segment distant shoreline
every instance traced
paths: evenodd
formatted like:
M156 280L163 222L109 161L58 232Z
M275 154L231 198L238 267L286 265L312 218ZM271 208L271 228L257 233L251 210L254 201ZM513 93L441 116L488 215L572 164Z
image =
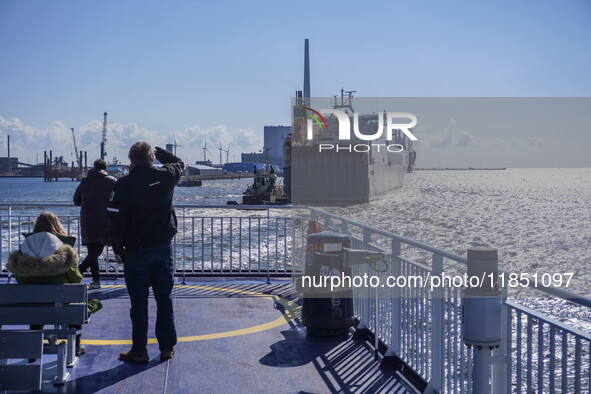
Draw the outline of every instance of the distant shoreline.
M492 170L497 171L506 170L506 168L417 168L413 169L416 171L435 170L449 170L460 171L477 170L481 171L484 170Z
M42 175L32 175L34 176L28 175L0 175L0 178L44 178L44 176Z

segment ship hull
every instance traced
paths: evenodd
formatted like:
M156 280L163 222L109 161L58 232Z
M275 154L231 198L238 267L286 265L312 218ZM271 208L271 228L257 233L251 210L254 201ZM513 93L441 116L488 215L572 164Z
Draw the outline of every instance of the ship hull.
M367 152L350 152L345 149L335 149L319 152L319 145L292 146L291 177L291 190L292 204L324 204L339 203L350 204L365 203L382 194L402 187L404 176L408 168L409 157L408 152L388 152L384 147L379 151L375 148Z

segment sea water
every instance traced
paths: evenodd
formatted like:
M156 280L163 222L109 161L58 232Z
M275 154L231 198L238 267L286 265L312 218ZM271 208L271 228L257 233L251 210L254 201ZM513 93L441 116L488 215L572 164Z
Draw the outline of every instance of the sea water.
M406 175L403 188L381 196L366 204L349 207L333 207L330 211L369 225L460 255L465 255L467 247L487 246L499 249L499 263L501 268L517 273L545 273L570 272L574 274L568 289L589 297L591 275L591 168L579 169L511 169L494 171L476 170L455 171L451 170L416 171Z
M499 267L512 273L533 275L573 273L568 288L564 283L559 288L589 298L591 274L591 168L558 169L456 170L439 170L417 171L406 175L403 188L383 195L366 204L346 207L331 207L329 211L446 251L465 256L467 248L482 246L498 248L499 254ZM581 307L559 300L552 300L542 293L526 293L520 296L519 288L510 289L510 296L529 298L518 300L523 304L584 331L591 332L591 310Z
M501 268L518 273L540 273L573 272L573 277L567 289L588 297L591 262L591 168L570 169L510 169L497 171L471 170L460 171L448 170L417 171L406 175L403 188L380 196L369 203L344 207L327 207L331 212L456 254L465 255L466 249L475 246L488 246L498 248ZM0 178L0 204L18 203L60 203L71 204L75 190L79 183L70 181L44 182L42 178ZM225 205L228 200L240 201L242 193L252 181L249 179L205 181L201 187L176 187L174 197L175 204ZM79 208L53 208L59 214L77 215ZM0 207L0 215L6 216L6 208ZM35 207L30 214L39 213Z
M418 171L406 175L403 188L380 196L368 203L344 207L327 207L331 212L459 255L465 255L466 249L475 246L488 246L498 248L500 267L510 272L533 274L573 273L567 290L588 297L591 261L591 169L511 169L494 171L478 170L440 170ZM71 203L74 192L79 183L70 181L45 182L40 178L0 178L0 204L31 203L31 208L13 209L13 213L28 214L33 220L40 211L36 204L51 203ZM225 205L228 200L240 201L242 193L252 181L248 179L205 181L201 187L176 188L174 198L175 204ZM79 208L50 208L58 215L78 215ZM7 216L6 208L0 206L0 216ZM30 224L25 221L21 225L26 230ZM4 233L1 242L7 241ZM232 253L240 254L234 247Z
M72 203L74 193L79 183L78 181L63 180L50 182L46 182L41 178L0 178L0 203ZM241 200L241 194L253 180L250 179L205 181L202 187L177 187L175 191L174 200L179 203L215 205L220 204L225 205L227 200Z

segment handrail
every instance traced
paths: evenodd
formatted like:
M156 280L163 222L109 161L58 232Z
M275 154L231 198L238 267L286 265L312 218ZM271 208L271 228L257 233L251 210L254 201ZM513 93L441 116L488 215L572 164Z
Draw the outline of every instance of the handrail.
M387 231L378 229L362 223L336 215L321 209L313 208L312 209L323 214L361 228L371 230L373 233L388 237L413 246L442 256L455 261L463 263L467 263L466 257L454 254L422 243L402 236L397 235Z
M512 308L517 309L538 319L544 322L552 325L556 327L561 330L565 331L591 342L591 334L587 333L583 331L563 323L555 319L549 317L545 314L532 309L515 302L511 300L506 300L505 303Z
M423 243L383 230L378 229L351 219L340 216L319 208L303 206L281 205L221 205L189 204L184 203L180 204L173 204L175 208L210 209L227 209L234 210L238 209L257 210L261 211L273 209L310 209L320 214L325 215L351 225L364 229L371 230L372 233L384 236L441 256L454 261L465 264L467 263L466 257L451 253ZM542 292L565 299L572 303L587 307L591 307L591 298L583 297L581 295L551 286L544 286L539 284L536 288L531 282L528 287ZM56 202L50 203L33 202L29 203L0 203L0 207L12 208L43 207L76 207L73 203L67 202ZM499 269L500 273L510 274L509 272L503 269Z
M292 217L289 206L251 205L246 206L189 204L175 204L178 222L178 230L173 242L173 257L176 273L183 276L188 275L234 275L238 274L253 275L280 276L289 275L291 269L289 244L291 237L290 225ZM13 225L8 226L5 232L0 227L0 237L9 239L7 249L0 245L0 255L5 260L6 252L10 253L12 244L19 241L12 235L21 234L21 225L29 229L37 214L43 210L51 210L65 219L64 224L76 237L80 238L80 209L70 202L19 202L19 203L0 203L0 218L3 224L11 223L19 229L13 233ZM100 260L99 266L106 271L113 269L118 275L118 269L109 256L108 247ZM78 254L83 253L78 242ZM27 218L26 223L18 218ZM238 245L240 250L235 250Z
M241 209L256 210L279 209L290 209L295 208L289 205L217 205L195 204L178 204L173 202L173 206L176 208L197 208L204 209L208 208L223 209ZM29 203L0 203L0 207L24 208L33 207L66 207L77 208L73 203L65 202L53 202L51 203L35 202Z
M424 380L426 387L425 392L497 392L523 391L580 392L582 386L589 387L589 368L591 335L567 323L562 323L546 313L533 310L507 297L507 286L503 289L499 323L501 327L499 348L492 351L487 347L465 347L462 321L467 318L462 310L463 296L457 288L444 291L440 286L431 291L403 288L380 299L377 292L372 297L366 288L354 293L354 305L361 327L369 330L386 345L387 349L384 359L391 355L399 358ZM350 234L356 248L368 249L379 248L397 262L390 265L390 275L439 275L442 271L444 257L462 264L467 264L467 259L412 240L312 207L311 218L321 222L327 230L341 231ZM562 300L591 308L591 300L558 288L529 284L529 288ZM432 253L432 263L419 264L403 254L402 243ZM546 348L550 350L550 366L545 365ZM390 319L379 321L378 316L390 316ZM561 331L559 339L554 338L557 331ZM574 353L574 363L567 361ZM361 275L360 270L353 275Z
M348 224L372 231L374 233L397 240L404 243L424 250L441 256L448 259L456 261L460 263L467 264L467 258L462 256L447 252L432 246L427 245L383 230L377 229L365 224L333 214L322 209L312 208L315 211L339 220ZM544 286L540 284L536 287L529 282L528 287L561 298L573 303L591 308L591 299L553 286ZM499 273L511 274L508 270L499 269Z

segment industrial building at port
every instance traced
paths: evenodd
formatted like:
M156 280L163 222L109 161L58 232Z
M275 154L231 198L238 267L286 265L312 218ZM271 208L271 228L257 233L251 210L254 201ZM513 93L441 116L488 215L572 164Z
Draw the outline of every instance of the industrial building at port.
M198 161L187 166L187 175L212 175L220 173L252 173L255 167L262 170L267 162L280 172L283 163L283 145L286 138L291 132L291 126L264 126L264 145L259 152L241 153L241 162L228 162L228 150L220 149L219 162L215 163L207 157L208 149L204 146L204 160ZM20 162L18 157L10 157L10 136L7 136L7 157L0 157L0 176L42 177L48 172L45 163L31 164ZM78 163L72 162L70 167L62 156L55 155L50 151L49 155L44 151L45 160L50 166L59 167L64 171L62 176L68 178L75 178L85 174L88 165L83 161L94 160L87 152L77 153ZM167 144L166 149L172 153L176 147L176 144ZM224 164L222 152L226 152L226 160ZM105 148L101 142L101 154ZM86 160L80 160L82 155Z

